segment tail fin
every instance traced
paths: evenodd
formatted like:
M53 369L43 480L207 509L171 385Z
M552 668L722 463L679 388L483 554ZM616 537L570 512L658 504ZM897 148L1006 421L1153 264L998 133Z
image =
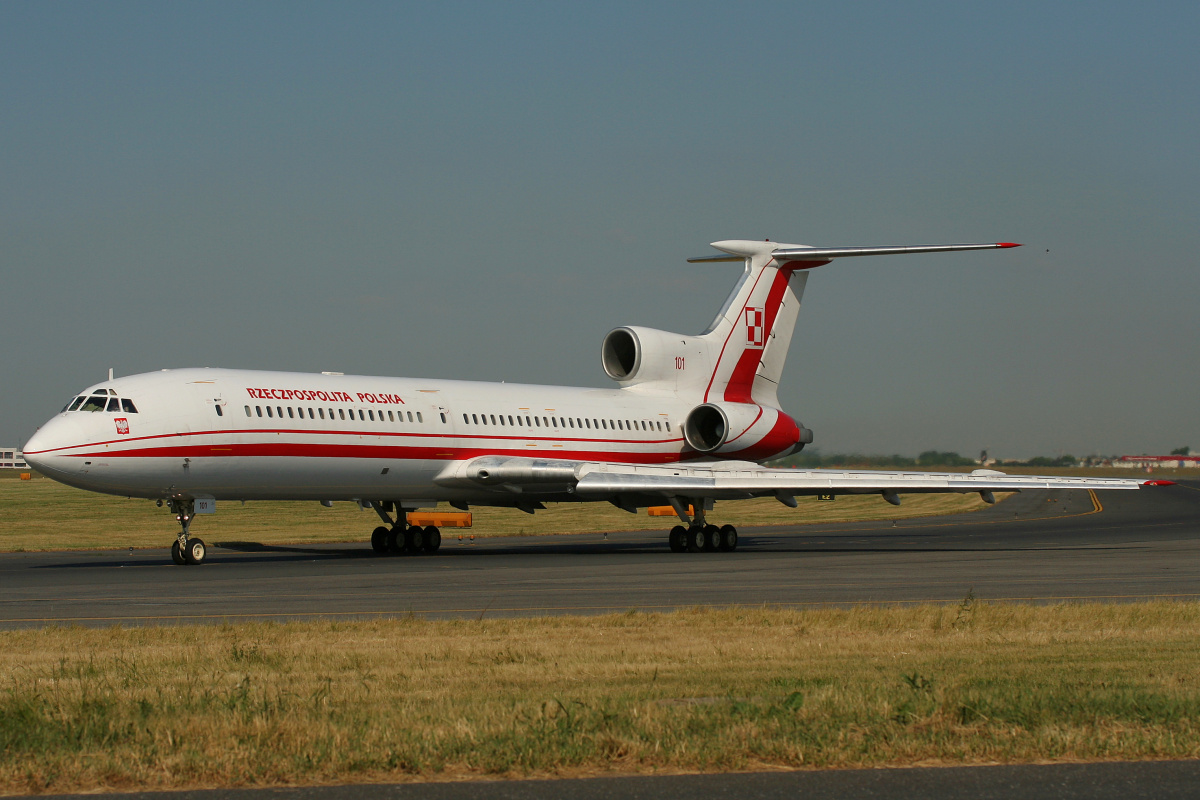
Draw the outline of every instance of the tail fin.
M795 249L801 247L766 241L729 240L712 243L714 247L729 255L695 258L688 261L745 261L745 272L713 322L700 337L708 342L714 365L703 395L703 402L718 401L749 403L778 407L777 392L807 278L807 269L825 264L828 260L802 261L779 261L774 254L780 248Z
M835 258L856 256L935 252L1016 247L1016 243L932 245L893 247L857 247L817 248L766 241L726 240L712 243L713 247L727 254L692 258L689 262L726 261L745 261L745 272L712 324L699 338L706 341L714 365L703 394L703 402L721 401L764 405L778 408L777 392L807 279L806 270L827 264Z

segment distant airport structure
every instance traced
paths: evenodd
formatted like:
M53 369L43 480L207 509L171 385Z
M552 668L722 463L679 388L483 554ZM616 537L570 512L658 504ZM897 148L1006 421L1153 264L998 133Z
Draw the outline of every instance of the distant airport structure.
M1126 455L1113 462L1113 467L1120 467L1140 469L1149 468L1193 468L1200 467L1200 454L1174 454L1170 455Z
M23 469L29 469L28 465L24 459L23 454L20 450L13 447L0 447L0 468Z

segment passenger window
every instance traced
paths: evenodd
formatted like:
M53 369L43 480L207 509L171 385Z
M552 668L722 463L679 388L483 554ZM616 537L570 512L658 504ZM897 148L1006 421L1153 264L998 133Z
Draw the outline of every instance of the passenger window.
M533 417L533 419L535 427L540 427L541 425L540 421L538 417Z
M591 424L589 420L585 418L584 421L583 419L585 429L589 429L591 428Z
M279 418L281 419L283 418L283 414L282 407L276 407L276 410Z
M446 423L447 419L445 413L439 412L440 417L442 423Z
M471 416L474 424L478 424L478 418L476 414L472 414Z
M559 427L558 422L556 417L551 417L551 419L552 427L557 428Z
M423 423L423 419L422 414L420 411L416 412L417 422L419 423Z
M499 416L499 424L502 426L506 425L505 424L505 418L503 414L502 414L500 415Z
M468 415L464 413L463 415L464 419L464 423L465 423L469 424L470 422Z
M362 409L359 409L358 414L360 421L365 421L365 418L364 413Z
M370 421L375 421L375 415L373 410L368 410L368 413Z
M389 409L387 413L388 415L388 421L390 422L394 422L394 416L393 411Z
M223 416L222 406L218 404L214 404L214 408L218 417Z
M250 408L247 404L246 406L244 406L245 413L247 417L251 417L251 412Z
M289 407L287 410L288 414L288 417L294 419L295 417L294 411L293 407Z
M413 422L413 415L411 411L407 413L408 422Z
M345 419L345 413L344 409L338 409L339 420L340 419L344 421Z
M255 409L256 407L257 416L261 418L263 415L262 407L256 406Z
M319 408L317 409L320 419L325 419L325 412L323 408Z
M273 411L269 405L266 409L268 418L273 418Z

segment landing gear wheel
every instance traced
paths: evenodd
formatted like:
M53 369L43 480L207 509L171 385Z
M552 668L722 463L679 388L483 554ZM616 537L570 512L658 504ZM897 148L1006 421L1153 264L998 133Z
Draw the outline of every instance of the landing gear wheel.
M183 553L188 563L192 565L199 565L203 563L206 557L206 545L200 538L190 538L183 549Z
M735 527L731 525L725 525L720 528L719 539L719 550L726 552L730 552L736 549L738 541L738 533Z
M185 565L188 563L181 548L179 541L177 540L171 544L171 555L173 562L177 565Z
M388 537L389 529L383 526L379 526L372 532L371 539L372 548L376 553L385 554L388 550Z
M688 552L695 553L703 551L706 539L705 528L698 526L688 529L686 536L687 548Z
M402 553L404 548L404 531L397 528L392 528L387 531L386 541L388 553L395 554Z
M717 526L709 524L703 527L703 550L706 552L713 552L717 550L720 544L720 530Z
M672 552L683 552L687 550L687 529L682 526L676 526L671 529L669 536L669 545Z
M423 527L413 526L407 529L404 535L405 552L412 554L420 553L423 549L425 540Z
M439 549L441 542L441 537L440 530L434 526L427 526L424 530L424 541L423 548L425 553L429 554L433 554Z

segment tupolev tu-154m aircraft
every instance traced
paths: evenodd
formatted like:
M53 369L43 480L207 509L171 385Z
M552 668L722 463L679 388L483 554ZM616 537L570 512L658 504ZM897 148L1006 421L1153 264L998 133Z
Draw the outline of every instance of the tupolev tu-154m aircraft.
M616 327L602 341L602 366L619 388L601 389L461 381L217 369L178 369L114 378L88 388L39 429L25 446L24 457L40 473L74 487L168 503L181 527L170 553L177 564L201 564L207 547L189 532L196 513L212 512L217 500L283 500L356 501L375 510L384 523L371 534L376 552L435 553L442 537L436 528L409 526L406 511L445 502L464 510L473 505L514 507L531 513L547 502L608 502L626 510L670 504L683 524L672 528L668 540L672 551L732 551L738 546L737 530L707 521L715 502L769 496L793 508L799 495L876 493L895 505L905 493L978 492L985 501L994 502L993 492L1027 488L1136 489L1139 480L1007 475L982 468L968 474L888 471L773 469L761 465L812 443L814 434L780 408L777 391L809 271L843 257L1011 248L1015 243L821 248L762 241L730 240L712 243L719 252L690 262L743 262L744 272L709 328L697 336L639 327Z

